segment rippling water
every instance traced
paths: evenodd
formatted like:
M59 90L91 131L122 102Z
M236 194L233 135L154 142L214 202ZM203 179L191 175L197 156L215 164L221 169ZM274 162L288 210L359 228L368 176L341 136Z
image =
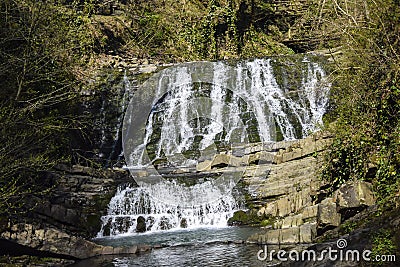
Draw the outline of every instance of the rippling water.
M259 231L259 228L244 227L227 227L223 228L201 228L193 230L164 231L110 238L103 238L94 240L99 244L115 246L128 246L138 244L161 245L165 247L157 249L137 255L118 255L104 256L81 261L73 265L74 267L93 266L107 267L116 266L120 267L135 266L177 266L175 267L187 266L267 266L265 262L262 262L257 259L257 252L261 247L255 245L231 243L241 240L245 240L253 233Z
M73 266L116 266L120 267L131 266L174 266L178 267L183 266L265 266L265 264L257 259L256 254L259 248L256 246L238 245L230 244L216 244L212 245L208 244L206 245L184 246L163 248L154 250L145 254L128 256L101 257L80 262Z

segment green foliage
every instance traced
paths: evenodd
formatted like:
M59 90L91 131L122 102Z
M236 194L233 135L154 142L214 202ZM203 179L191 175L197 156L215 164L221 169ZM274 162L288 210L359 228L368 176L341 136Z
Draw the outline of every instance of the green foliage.
M269 226L273 226L275 222L275 218L267 218L269 219L265 219L260 222L260 226L264 227Z
M241 49L241 56L246 57L244 58L251 57L263 57L266 55L283 55L294 54L294 51L281 43L277 41L271 36L261 31L257 31L254 27L250 27L250 28L245 34L244 39L247 40L243 47Z
M344 222L344 223L340 225L340 233L343 234L348 234L355 230L356 228L357 230L358 223L355 221L348 221Z
M156 1L137 1L128 4L129 16L132 22L130 28L132 40L127 42L126 48L132 51L137 51L142 56L155 56L170 57L182 60L208 60L263 56L275 54L286 54L294 52L280 43L282 36L281 29L272 24L285 18L275 16L269 4L265 4L263 1L231 0L186 1L183 6L175 1ZM253 12L253 7L258 12Z
M400 97L399 93L400 57L399 41L400 37L400 27L398 23L400 16L400 7L396 1L357 1L347 8L348 13L344 14L344 9L336 11L329 21L335 30L340 30L346 33L341 38L343 56L334 58L337 65L334 76L335 80L331 98L332 112L326 117L327 121L334 122L328 127L336 136L328 154L322 175L336 185L348 180L355 179L369 180L373 182L377 193L379 202L385 205L389 205L396 200L395 194L399 192L400 142ZM342 5L341 1L334 4L327 0L327 4ZM322 15L321 19L329 19Z
M236 211L232 217L228 219L228 225L251 225L255 226L256 225L260 225L261 221L261 218L257 216L257 214L256 210L250 210L246 212L241 210L237 211Z
M226 4L221 4L215 0L209 0L207 13L199 23L195 23L194 26L188 28L185 33L185 38L190 44L194 48L194 52L201 58L216 59L226 56L231 57L237 54L238 50L238 36L236 24L237 20L233 1L230 1Z
M330 147L330 151L326 159L326 164L323 169L322 176L333 184L332 190L347 181L354 179L365 179L365 176L368 170L368 149L365 142L363 144L356 142L358 137L348 136L344 133L337 132L336 138Z
M373 260L377 256L379 257L384 255L386 256L391 255L395 255L397 250L397 247L393 239L393 235L390 230L381 230L372 236L372 250L371 257ZM378 262L374 262L374 264L378 265L382 265L386 263L384 261L380 261Z

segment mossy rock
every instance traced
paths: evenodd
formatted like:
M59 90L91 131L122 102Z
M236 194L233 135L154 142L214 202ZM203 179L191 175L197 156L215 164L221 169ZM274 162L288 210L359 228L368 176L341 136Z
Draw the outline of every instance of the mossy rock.
M233 213L235 214L228 220L228 225L232 226L249 225L255 226L256 225L260 225L261 221L254 210L251 210L246 212L242 210L240 210Z
M240 210L235 212L234 213L232 217L228 219L228 225L232 226L235 225L241 225L245 224L248 220L248 216L245 211Z
M273 226L276 220L274 219L276 218L267 218L269 219L265 219L260 222L260 226L264 227Z

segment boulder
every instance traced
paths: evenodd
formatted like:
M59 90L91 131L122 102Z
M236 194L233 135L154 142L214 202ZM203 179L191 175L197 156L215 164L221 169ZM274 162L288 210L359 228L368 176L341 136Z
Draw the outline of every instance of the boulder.
M233 216L232 217L228 219L228 225L230 226L237 225L241 225L246 223L248 219L248 216L246 212L241 210L234 212Z
M139 216L137 219L136 232L145 232L146 230L146 221L144 217L143 216Z
M375 199L374 195L372 191L372 184L364 181L352 181L342 185L335 193L333 197L333 201L337 204L339 212L340 211L347 209L363 207L370 206L375 204Z
M183 228L187 228L188 225L187 222L186 218L182 218L180 222L180 227Z
M300 243L311 243L317 235L317 224L315 223L307 223L300 226Z
M0 243L4 240L4 242L10 242L18 244L40 252L53 253L78 259L83 259L101 255L120 254L132 254L137 253L137 246L123 247L115 247L99 245L80 237L71 235L61 230L52 227L48 225L38 225L23 223L17 223L19 224L14 224L0 234Z
M172 228L172 226L168 218L164 216L162 218L161 216L160 223L159 225L161 230L167 230Z
M337 206L335 202L334 203L332 198L325 198L318 206L318 213L317 217L318 223L318 228L323 229L323 228L340 226L339 225L341 221L341 214L337 212Z

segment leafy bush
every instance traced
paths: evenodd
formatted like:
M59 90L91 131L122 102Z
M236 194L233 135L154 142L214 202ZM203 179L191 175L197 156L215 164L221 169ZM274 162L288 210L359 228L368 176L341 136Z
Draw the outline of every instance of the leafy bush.
M375 259L377 255L379 257L384 256L395 255L396 253L397 247L393 239L393 236L390 230L381 230L372 236L372 250L371 259ZM374 264L378 265L382 265L387 264L383 261L375 261Z
M337 68L334 75L335 85L332 90L331 103L333 110L326 118L328 122L334 122L328 127L336 136L328 154L323 172L323 176L337 185L347 180L356 179L371 180L375 187L380 203L387 204L395 200L394 194L399 191L399 172L400 162L399 158L400 140L400 96L399 92L400 58L400 27L398 23L400 16L400 7L398 1L356 1L344 10L344 3L335 1L326 3L337 7L335 16L320 18L331 22L332 27L341 32L342 56L334 56ZM371 169L377 170L371 176Z

